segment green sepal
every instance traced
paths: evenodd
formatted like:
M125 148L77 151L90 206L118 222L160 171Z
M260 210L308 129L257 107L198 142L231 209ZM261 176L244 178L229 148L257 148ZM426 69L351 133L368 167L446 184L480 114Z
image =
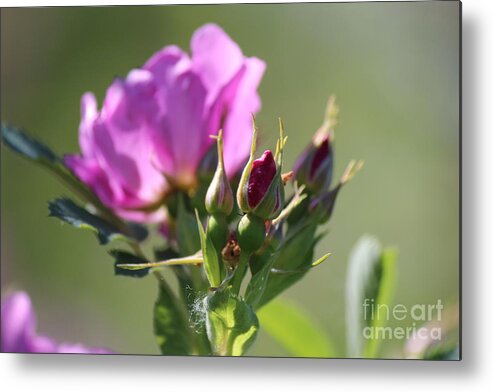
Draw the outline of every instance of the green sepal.
M240 179L237 190L237 202L239 209L243 212L249 212L251 209L248 203L247 193L250 175L254 159L254 155L251 155L250 158L245 166Z
M361 170L365 162L361 160L351 160L346 167L346 168L337 185L332 189L325 192L312 200L310 207L310 213L319 216L320 222L322 224L326 222L331 218L337 197L341 189Z
M250 211L247 199L247 192L249 179L252 168L253 163L256 150L257 142L257 138L258 130L256 126L255 119L252 114L253 132L250 153L248 162L246 164L242 172L239 183L237 189L237 203L241 211L246 212Z
M284 186L281 179L281 173L279 167L275 176L259 204L254 208L250 209L250 213L266 220L270 220L276 218L280 213L284 205Z
M252 276L245 291L245 299L255 310L263 296L269 280L271 268L276 261L278 254L274 253L273 247L271 246L260 255L252 255L250 262L252 272ZM261 267L256 271L253 270L252 265L259 266Z
M315 235L318 223L317 219L310 219L308 218L289 229L285 238L281 242L277 251L278 254L269 275L263 296L258 303L259 308L271 300L298 281L310 270L312 263L314 253L314 249L318 239Z
M311 201L311 196L307 194L305 198L297 205L293 208L292 212L289 215L286 220L289 226L293 226L304 219L307 215L309 212L309 208Z

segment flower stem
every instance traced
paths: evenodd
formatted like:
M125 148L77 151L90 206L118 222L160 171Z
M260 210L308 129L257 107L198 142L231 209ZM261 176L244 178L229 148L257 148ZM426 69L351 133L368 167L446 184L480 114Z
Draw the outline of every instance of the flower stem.
M242 282L247 271L248 263L249 265L250 254L246 252L242 252L240 255L239 263L232 279L232 292L238 295L240 291Z

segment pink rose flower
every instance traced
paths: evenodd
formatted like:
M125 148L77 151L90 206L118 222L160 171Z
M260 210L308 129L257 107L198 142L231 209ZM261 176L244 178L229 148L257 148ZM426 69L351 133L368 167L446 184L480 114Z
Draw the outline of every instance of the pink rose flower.
M201 160L213 142L208 135L216 135L219 129L223 129L225 170L230 177L239 171L248 157L252 132L251 114L260 110L260 100L256 92L265 68L264 62L254 57L245 57L237 44L217 25L208 24L196 30L191 41L191 56L175 46L168 46L157 52L139 69L132 70L125 79L116 79L109 88L102 107L99 112L95 98L90 92L83 95L81 102L82 117L79 129L79 142L82 155L70 155L65 158L66 165L99 196L102 202L124 219L146 222L159 221L163 218L164 210L160 207L165 196L173 188L188 190L197 186L196 170Z

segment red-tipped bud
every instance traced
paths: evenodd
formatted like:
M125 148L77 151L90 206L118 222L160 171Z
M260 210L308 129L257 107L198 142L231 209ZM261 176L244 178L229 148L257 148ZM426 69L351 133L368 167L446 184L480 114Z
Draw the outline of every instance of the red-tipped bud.
M335 97L331 96L328 101L324 120L321 126L315 134L312 141L297 160L294 167L298 184L304 184L306 188L311 194L316 195L326 192L329 188L332 180L334 155L333 146L333 130L338 121L339 108L335 101Z
M264 219L271 219L278 215L282 208L283 200L283 186L280 173L278 171L278 167L271 151L267 149L259 159L254 160L245 168L242 178L241 185L238 190L238 199L240 207L243 212L250 213Z
M312 142L305 150L295 163L294 170L296 174L296 179L299 184L304 184L311 193L316 194L323 192L329 188L332 180L333 168L333 149L328 135L326 135L318 143Z
M285 141L282 124L280 121L280 137L277 143L276 154L274 155L270 150L266 150L259 159L254 159L256 147L256 128L254 123L254 135L252 139L252 144L250 158L243 171L238 188L237 195L237 200L240 210L244 212L266 220L274 219L279 214L283 207L284 201L284 188L281 174L283 149Z
M251 209L255 208L262 200L265 196L276 174L276 164L272 153L270 150L266 150L260 158L253 161L252 168L248 182L247 197L248 204Z

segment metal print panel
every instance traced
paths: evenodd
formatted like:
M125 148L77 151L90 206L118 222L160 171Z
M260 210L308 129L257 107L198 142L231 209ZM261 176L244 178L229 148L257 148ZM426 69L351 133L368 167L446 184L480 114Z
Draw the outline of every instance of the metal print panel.
M1 240L1 352L13 353L129 354L187 356L230 356L460 360L460 2L364 2L358 3L42 8L1 9Z

